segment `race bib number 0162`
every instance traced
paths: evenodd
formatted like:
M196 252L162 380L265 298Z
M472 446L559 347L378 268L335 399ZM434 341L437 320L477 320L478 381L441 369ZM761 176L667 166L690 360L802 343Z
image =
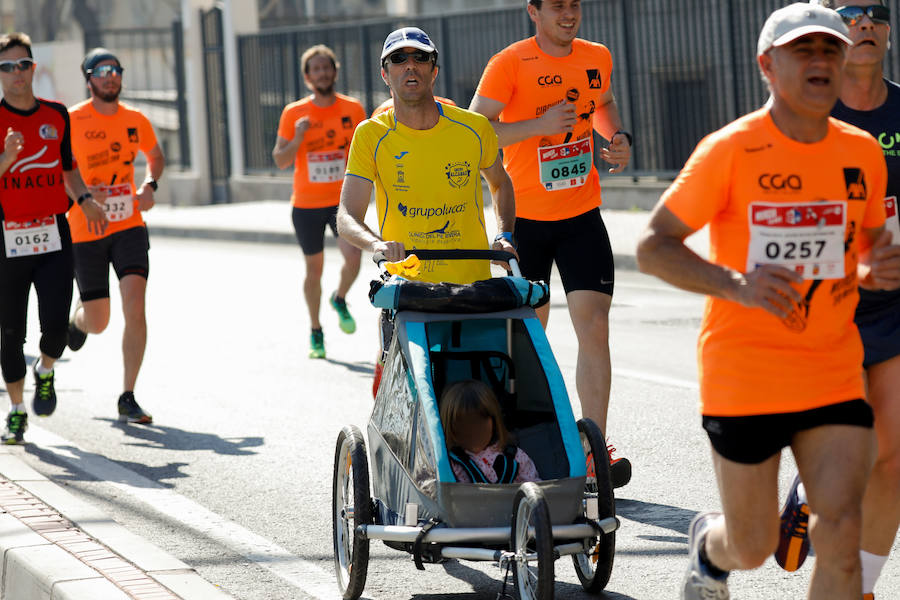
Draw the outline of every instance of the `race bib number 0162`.
M891 244L896 245L900 244L900 216L898 216L898 201L896 196L890 196L885 198L886 219L885 228L892 233L892 237Z
M311 183L330 183L342 181L346 167L345 157L343 151L339 151L321 152L313 152L307 153L307 164L308 178Z
M538 154L540 181L543 187L548 191L554 191L584 185L591 168L592 160L591 144L589 138L574 142L555 146L539 147Z
M3 232L6 257L11 258L43 254L61 250L62 246L60 233L55 215L43 218L25 222L3 221Z
M134 198L131 192L131 187L129 183L101 188L107 193L104 205L104 210L108 220L111 222L120 222L125 220L132 216L134 211Z
M844 240L847 211L845 201L829 201L827 202L794 204L752 203L749 208L750 230L750 242L748 250L747 271L751 271L763 265L777 265L791 269L806 279L818 279L841 278L845 276Z

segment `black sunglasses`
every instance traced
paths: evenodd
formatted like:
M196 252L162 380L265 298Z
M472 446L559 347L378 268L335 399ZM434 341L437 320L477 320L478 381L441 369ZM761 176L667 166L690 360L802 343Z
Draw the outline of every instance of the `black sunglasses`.
M417 63L426 63L432 61L432 54L423 50L417 50L411 53L406 53L401 50L388 55L387 59L393 64L397 65L404 64L411 56Z
M881 5L858 6L852 5L848 5L836 9L836 11L842 18L845 24L849 26L853 26L858 24L862 20L863 16L868 16L873 23L880 24L889 24L890 15L890 11L888 7Z
M7 73L12 73L17 69L22 72L29 70L36 62L30 57L24 57L16 60L10 60L0 61L0 71Z
M103 65L87 71L93 77L102 78L106 78L114 76L121 76L124 70L123 67L115 65Z

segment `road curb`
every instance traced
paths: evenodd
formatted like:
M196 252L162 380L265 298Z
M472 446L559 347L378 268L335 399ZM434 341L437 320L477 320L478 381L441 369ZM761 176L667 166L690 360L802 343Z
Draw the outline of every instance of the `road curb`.
M76 497L31 468L8 448L0 448L0 579L0 597L19 600L233 600L231 596L205 580L191 567L131 532L97 509Z

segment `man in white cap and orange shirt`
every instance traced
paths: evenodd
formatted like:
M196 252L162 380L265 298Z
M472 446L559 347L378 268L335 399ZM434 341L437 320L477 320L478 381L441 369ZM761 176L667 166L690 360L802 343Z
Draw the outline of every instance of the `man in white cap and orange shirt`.
M878 252L889 244L883 199L888 175L880 147L868 133L828 117L841 91L842 72L849 42L847 27L835 11L806 3L795 3L771 13L759 37L757 62L772 94L766 105L703 139L654 211L638 247L639 268L681 288L709 295L699 341L701 413L710 442L723 513L700 513L690 525L689 565L682 591L683 599L729 598L728 571L758 568L779 544L778 470L782 449L790 446L805 486L811 514L809 534L818 555L809 588L809 598L861 599L860 551L861 501L873 458L873 412L865 400L862 372L863 346L853 320L859 286L869 289L898 288L897 258L885 258ZM711 229L710 261L704 260L685 247L684 239L708 223Z

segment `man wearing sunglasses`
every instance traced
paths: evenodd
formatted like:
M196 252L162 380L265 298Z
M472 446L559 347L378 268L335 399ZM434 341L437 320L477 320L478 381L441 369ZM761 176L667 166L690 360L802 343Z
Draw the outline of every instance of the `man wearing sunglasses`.
M702 421L710 442L723 512L697 514L689 530L689 562L682 593L684 599L728 598L728 570L758 568L777 547L779 539L778 477L781 452L789 446L806 485L810 509L809 532L818 553L807 597L858 600L861 596L859 549L862 499L872 461L873 419L861 375L863 348L853 318L859 287L893 289L900 287L896 261L878 256L878 249L888 246L883 199L888 173L879 145L867 133L829 116L841 91L841 77L850 40L847 27L835 10L796 2L769 15L758 39L757 63L771 93L767 104L702 139L655 209L637 250L639 268L677 286L709 296L698 343ZM692 253L683 240L707 224L710 228L710 262Z
M512 235L515 217L515 203L512 185L499 157L497 137L488 120L477 113L436 102L432 90L438 73L438 51L427 34L414 26L395 30L386 37L381 55L381 76L390 89L394 100L394 108L360 124L352 143L338 215L339 234L359 248L384 254L389 261L403 260L406 248L441 249L486 249L490 246L485 229L481 174L490 188L498 232L491 247L515 253ZM418 279L433 282L467 283L491 277L487 261L423 261ZM373 187L376 192L377 231L372 231L364 221ZM376 366L376 382L380 376Z
M154 206L154 195L165 165L165 160L150 122L140 111L120 101L124 71L117 57L105 48L94 48L84 57L81 68L91 97L70 109L73 151L83 178L98 197L102 196L109 227L99 234L89 228L85 213L79 206L73 206L68 214L74 244L75 272L80 297L68 327L68 345L74 352L82 348L88 334L99 334L107 328L110 316L109 266L112 265L118 279L125 323L122 342L124 371L122 392L117 403L119 421L135 423L151 423L152 419L135 400L134 389L145 351L147 332L145 309L146 288L149 271L149 237L141 214ZM134 162L140 151L148 162L141 184L134 181Z
M282 112L276 143L272 153L276 165L282 169L294 164L292 215L295 232L305 260L306 273L303 286L311 326L309 358L325 358L324 336L320 321L321 281L324 264L324 237L327 226L337 238L336 216L346 164L347 152L356 127L365 117L364 109L358 100L335 92L335 86L339 65L334 52L325 45L316 45L306 50L301 57L301 68L306 86L312 91L312 95L287 105ZM337 312L340 330L348 334L355 332L356 324L347 307L345 297L358 274L360 265L360 250L339 237L337 243L343 259L338 285L328 302Z
M622 172L630 160L631 134L624 131L610 83L613 60L606 46L577 38L582 12L581 0L528 0L527 12L535 27L535 36L513 44L490 59L469 109L487 115L497 131L506 167L515 186L517 212L516 231L523 275L529 279L550 281L552 265L556 262L565 291L570 316L578 339L576 386L583 416L593 419L606 434L611 375L608 318L614 286L613 254L600 212L601 196L598 172L593 163L593 129L610 141L609 147L600 149L600 157L614 165L610 173ZM629 460L614 456L615 449L610 443L608 449L613 487L625 486L632 476ZM536 310L546 327L550 303Z
M40 355L32 367L35 383L33 409L36 415L48 416L55 411L54 364L66 346L68 316L71 305L73 272L72 241L65 213L69 207L68 189L85 213L88 227L95 232L102 232L107 222L101 206L95 202L75 166L70 142L71 138L68 113L63 105L34 97L33 89L34 64L29 36L21 33L0 35L0 84L4 96L0 104L0 130L5 136L3 152L0 156L0 233L3 243L0 253L0 367L12 405L2 442L8 444L23 443L28 420L23 401L26 366L23 346L25 341L27 308L30 288L34 286L38 299L41 330Z
M873 600L875 583L887 559L900 524L900 382L900 291L870 290L861 287L855 318L862 339L867 383L867 399L875 415L875 432L877 439L877 457L863 497L863 520L860 557L862 570L864 600ZM826 0L819 3L838 12L848 27L852 42L844 69L840 98L831 115L867 131L880 143L887 164L888 174L885 208L887 213L886 229L892 233L892 245L876 252L885 256L900 253L900 219L897 208L900 191L900 86L884 78L883 63L889 46L890 10L883 2ZM803 564L809 549L807 531L809 510L805 496L805 488L797 478L782 514L782 537L775 558L781 566L792 572Z

